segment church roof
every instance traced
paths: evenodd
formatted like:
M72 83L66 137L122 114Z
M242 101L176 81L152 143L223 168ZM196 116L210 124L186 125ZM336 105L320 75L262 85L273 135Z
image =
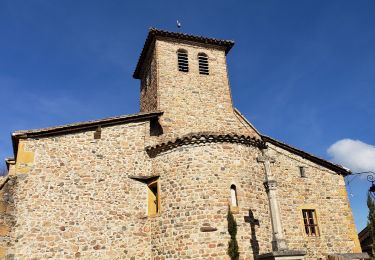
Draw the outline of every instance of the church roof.
M150 29L143 48L135 70L132 76L136 79L140 79L140 74L142 67L142 65L147 56L147 52L154 42L156 38L171 38L195 42L220 46L225 48L225 51L227 54L234 44L234 41L230 40L222 40L214 38L210 38L201 36L192 35L184 33L161 30L151 27Z
M331 170L344 176L349 175L351 174L351 170L347 169L340 165L335 164L323 159L296 148L284 143L272 138L268 136L262 135L263 142L264 141L270 143L283 149L300 156L305 159L309 160L315 163Z
M100 119L81 122L39 129L23 130L16 131L12 133L12 139L14 154L16 156L18 148L18 143L19 139L44 137L67 134L77 132L90 130L94 130L98 127L109 126L125 123L141 121L147 120L158 117L164 113L160 111L155 111L153 112L143 112L134 114L117 116ZM268 136L262 135L257 131L260 135L263 141L267 142L293 153L329 169L345 176L351 174L350 170L343 167L320 158L296 148Z
M24 130L16 131L12 133L12 140L14 153L16 156L18 145L18 140L22 138L30 138L45 137L65 134L82 131L89 130L94 130L98 127L117 125L119 124L133 122L148 120L159 116L164 113L160 111L154 111L152 112L143 112L134 114L117 116L94 120L74 123L46 128L28 130Z

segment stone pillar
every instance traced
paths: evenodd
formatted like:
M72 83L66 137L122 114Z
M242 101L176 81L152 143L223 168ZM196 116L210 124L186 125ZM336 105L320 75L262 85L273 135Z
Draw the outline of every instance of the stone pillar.
M268 197L270 210L272 229L273 234L272 247L272 252L264 254L258 256L258 259L267 260L300 260L304 259L305 251L289 250L286 241L284 237L279 206L277 198L277 182L273 178L270 165L276 161L272 158L268 157L266 154L266 150L262 150L262 155L257 158L258 162L263 163L265 171L265 179L264 183Z
M265 172L265 180L264 184L268 197L270 210L271 220L273 235L272 246L272 250L275 251L288 250L287 244L284 237L281 220L277 197L277 182L272 178L270 164L276 160L265 155L264 150L262 156L258 157L258 162L262 162L264 166Z

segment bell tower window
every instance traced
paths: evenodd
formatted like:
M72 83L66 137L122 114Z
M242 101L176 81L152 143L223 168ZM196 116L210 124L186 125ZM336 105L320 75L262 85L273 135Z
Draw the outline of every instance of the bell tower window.
M208 56L204 53L200 53L198 54L199 70L199 74L205 75L209 75L209 69L208 60Z
M180 49L177 51L178 69L178 70L183 72L187 72L189 71L188 58L188 54L186 50Z

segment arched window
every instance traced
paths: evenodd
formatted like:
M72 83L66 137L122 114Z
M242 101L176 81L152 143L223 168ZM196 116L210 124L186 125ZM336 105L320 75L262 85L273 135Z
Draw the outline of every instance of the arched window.
M208 56L204 53L200 53L198 54L199 70L199 74L208 75L209 75L209 69L208 60Z
M238 206L237 195L236 187L233 183L230 188L231 196L231 205L232 207L236 207Z
M186 50L180 49L177 52L178 66L178 70L183 72L187 72L189 71L188 60L188 54Z

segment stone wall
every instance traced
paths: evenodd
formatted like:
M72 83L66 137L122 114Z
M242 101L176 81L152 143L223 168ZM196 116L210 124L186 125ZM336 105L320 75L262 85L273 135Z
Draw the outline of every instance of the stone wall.
M268 152L271 157L275 158L276 162L270 166L274 177L278 184L278 196L280 204L281 216L286 239L291 249L302 249L308 252L307 259L315 259L327 256L328 254L344 252L349 253L354 252L361 252L351 210L345 189L344 177L301 157L268 143L269 147ZM315 237L306 235L303 222L302 213L302 209L315 209L317 214L320 235ZM300 178L299 166L305 167L306 178Z
M15 218L16 214L14 206L13 199L15 179L13 176L9 176L5 177L0 177L0 188L1 186L0 195L0 260L7 256L11 256L11 250L14 246L15 239L12 235L12 230L15 224Z
M112 259L119 257L142 259L150 259L150 225L147 218L147 193L145 184L130 179L129 176L149 175L151 164L144 150L145 142L145 136L149 131L149 122L141 122L102 128L101 139L94 139L92 131L45 138L23 140L19 145L24 147L19 152L18 159L22 158L22 152L29 154L27 166L18 165L17 180L15 187L14 204L17 211L15 227L13 233L15 248L7 251L20 259L25 259L31 256L35 259L54 259L71 258L94 259Z
M94 139L92 131L45 138L20 140L18 160L15 167L14 179L1 194L12 189L12 205L3 205L1 214L7 213L6 233L0 239L4 254L13 255L22 259L32 255L35 259L54 258L109 259L121 258L132 259L227 259L227 247L229 239L226 216L230 197L230 185L236 184L239 207L231 208L238 224L237 238L242 259L253 259L256 255L269 252L271 248L272 233L266 192L263 185L264 177L263 165L256 160L261 153L259 148L238 143L218 143L190 144L168 150L150 158L144 150L149 143L149 121L102 128L101 139ZM358 252L356 233L350 208L347 198L343 177L291 153L269 144L268 153L277 160L270 168L278 184L278 195L284 232L290 249L307 250L307 259L314 259L334 253ZM129 178L136 176L159 176L161 206L159 214L153 217L147 217L147 188L145 183ZM301 208L312 208L317 211L320 237L309 237L304 234ZM299 176L298 166L306 166L307 179ZM208 228L215 228L210 232L201 232Z
M150 49L148 56L148 58L144 65L146 69L142 70L144 71L141 81L140 104L140 112L150 112L158 110L157 81L157 67L156 52Z
M262 164L257 163L256 157L261 153L258 148L228 143L214 144L189 145L174 149L159 155L153 161L154 174L160 175L161 199L161 214L153 219L151 240L152 239L153 248L152 256L163 256L167 259L227 259L227 251L229 239L226 216L230 199L230 188L232 184L236 184L239 207L233 210L238 226L237 239L240 247L241 259L253 259L253 254L265 253L270 250L272 237L266 191L263 186L264 176ZM210 227L218 229L212 232L202 232L201 227ZM249 222L249 210L252 215Z

